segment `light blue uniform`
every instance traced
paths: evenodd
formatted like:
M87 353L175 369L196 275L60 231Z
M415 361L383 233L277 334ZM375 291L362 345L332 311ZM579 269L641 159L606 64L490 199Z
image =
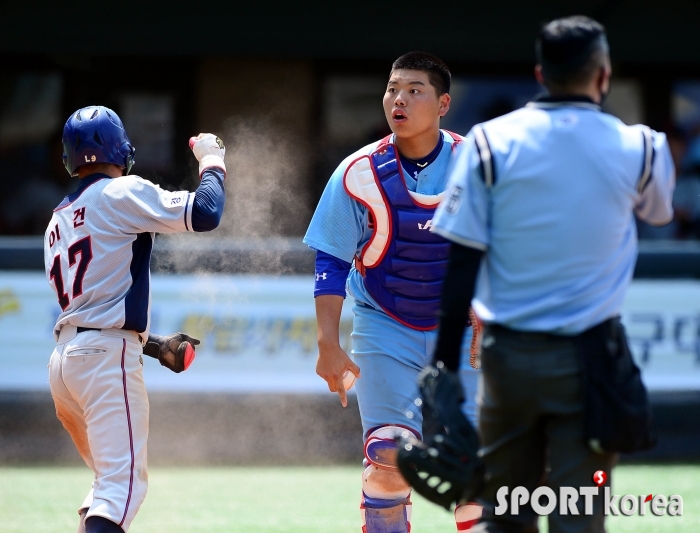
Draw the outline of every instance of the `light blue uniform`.
M345 289L355 299L352 354L356 364L360 367L362 377L355 381L364 433L380 425L401 425L422 434L422 415L416 400L418 396L416 380L418 374L431 360L437 337L437 330L419 331L403 325L387 315L368 293L361 274L352 266ZM379 140L359 150L344 160L332 175L324 191L303 241L313 249L322 251L350 263L369 240L373 232L369 229L367 208L349 196L345 190L343 180L347 168L360 157L372 153L378 145ZM404 170L406 184L410 191L428 195L437 195L446 189L447 173L453 152L451 136L446 131L443 135L443 147L436 159L416 176L411 176ZM478 372L470 367L468 354L462 358L464 363L461 374L467 397L463 410L474 424L476 419L475 395ZM471 328L465 336L467 351L471 338Z
M637 238L633 212L643 221L659 226L671 221L674 168L666 137L643 126L628 126L589 102L532 102L526 107L472 129L450 171L450 191L433 218L434 231L455 242L485 251L473 305L478 315L486 322L497 323L516 330L576 334L619 314L637 257Z

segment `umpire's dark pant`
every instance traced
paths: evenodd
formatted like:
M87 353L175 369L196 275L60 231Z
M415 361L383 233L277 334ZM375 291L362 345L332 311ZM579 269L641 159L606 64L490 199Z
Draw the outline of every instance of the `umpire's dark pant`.
M573 339L556 335L517 332L500 326L486 326L482 338L482 377L479 394L479 431L482 442L482 453L490 477L479 499L484 506L484 516L473 532L537 532L538 516L529 505L521 506L517 515L508 512L498 517L495 513L497 490L504 486L509 488L508 502L510 506L510 491L521 485L531 492L540 485L549 485L559 497L559 487L593 486L592 475L599 469L608 473L608 486L611 481L611 470L617 459L617 454L598 454L589 449L583 439L583 413L584 405L581 376ZM559 505L548 518L550 533L604 533L603 499L601 487L599 496L595 498L593 516L584 515L584 498L580 497L578 503L579 515L559 515Z

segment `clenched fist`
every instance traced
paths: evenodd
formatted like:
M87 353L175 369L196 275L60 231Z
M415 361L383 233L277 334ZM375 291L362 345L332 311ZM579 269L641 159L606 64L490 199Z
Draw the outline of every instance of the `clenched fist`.
M224 160L226 150L223 141L218 137L210 133L200 133L198 136L190 138L189 145L199 163L199 173L200 177L206 168L218 167L226 171Z

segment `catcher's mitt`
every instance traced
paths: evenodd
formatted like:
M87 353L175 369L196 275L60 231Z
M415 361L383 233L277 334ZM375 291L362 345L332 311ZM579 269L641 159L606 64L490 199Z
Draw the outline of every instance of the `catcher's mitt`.
M151 357L158 359L161 365L177 373L187 370L195 358L195 350L194 346L201 344L199 340L183 333L179 332L169 336L163 336L150 334L148 341L143 348L143 353Z
M425 413L435 421L433 432L425 436L425 441L417 440L407 432L399 438L398 467L403 476L416 491L427 499L449 510L453 504L471 501L483 485L485 468L477 455L479 445L477 433L459 407L465 398L458 374L429 365L421 373L418 380Z

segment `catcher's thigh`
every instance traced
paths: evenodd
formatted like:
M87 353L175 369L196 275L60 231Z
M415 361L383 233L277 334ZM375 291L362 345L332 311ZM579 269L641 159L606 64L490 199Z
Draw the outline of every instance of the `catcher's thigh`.
M87 516L102 516L119 525L126 531L145 497L147 486L146 442L148 434L148 416L149 408L140 359L141 345L135 333L121 330L88 331L76 335L74 327L69 326L62 329L59 344L52 355L50 365L50 383L58 417L71 436L82 457L95 473L93 488L81 507L90 507Z

